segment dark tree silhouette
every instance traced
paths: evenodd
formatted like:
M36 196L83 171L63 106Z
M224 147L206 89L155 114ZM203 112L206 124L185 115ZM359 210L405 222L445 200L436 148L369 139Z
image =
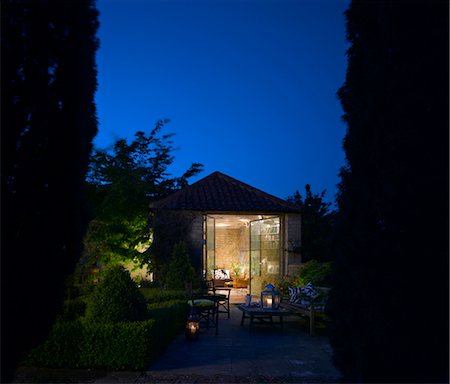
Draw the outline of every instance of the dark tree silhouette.
M92 0L29 1L2 1L1 18L1 42L2 56L1 77L2 91L1 138L2 228L1 251L1 365L2 383L10 380L15 367L23 353L43 340L63 299L63 282L73 268L81 252L81 241L86 225L84 205L84 179L86 175L92 140L97 130L97 125L94 95L96 88L96 75L95 54L98 44L96 36L98 13Z
M448 3L443 1L352 1L347 11L347 36L350 43L346 81L339 93L348 129L344 142L347 164L341 171L333 255L334 264L333 283L329 306L332 318L331 340L335 363L349 381L366 382L448 382L448 343L449 339L448 294L448 100Z
M325 190L320 193L312 193L310 184L305 184L305 194L304 199L297 190L293 196L288 197L287 201L300 206L302 210L302 244L301 248L302 262L306 262L312 260L316 260L320 262L330 261L330 249L333 224L334 211L330 210L331 204L324 201L325 194Z

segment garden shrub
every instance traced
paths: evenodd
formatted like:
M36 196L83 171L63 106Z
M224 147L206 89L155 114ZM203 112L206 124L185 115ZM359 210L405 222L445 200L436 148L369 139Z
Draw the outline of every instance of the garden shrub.
M66 300L64 301L62 307L58 316L58 320L65 321L72 321L77 319L85 315L86 307L86 303L85 299L77 298L78 299Z
M138 322L127 322L103 324L99 323L91 323L84 321L62 322L56 322L46 342L32 351L24 362L25 365L45 367L99 368L119 370L128 369L142 370L146 368L151 360L156 357L160 349L161 341L155 319Z
M23 365L27 366L52 367L71 367L76 368L80 366L80 358L83 345L83 327L80 320L67 322L56 321L53 326L45 342L30 352L24 360Z
M330 285L329 279L331 272L331 262L320 263L315 260L310 260L303 265L299 273L299 277L297 278L296 285L304 286L310 282L315 286L329 287Z
M136 370L141 370L146 368L151 360L157 356L161 342L158 327L155 320L150 319L145 321L135 322L123 322L111 324L89 323L85 322L83 325L83 343L82 352L80 355L80 366L84 367L112 369L117 370L131 369Z
M261 290L264 290L267 284L271 284L275 286L275 289L283 295L287 295L288 293L288 286L292 286L292 281L294 281L294 278L284 277L285 278L274 277L269 280L265 279L261 282Z
M141 288L140 291L145 299L147 304L160 303L175 300L179 300L180 298L184 298L188 299L187 294L185 290L170 290L159 288Z
M188 313L189 307L186 300L174 300L163 303L150 304L147 306L149 318L156 320L159 328L161 340L164 345L169 343L178 333L184 327Z
M99 283L95 288L87 303L86 312L86 319L93 322L103 323L144 320L147 316L146 305L145 300L138 288L136 284L131 278L129 272L119 265L116 265L105 271Z
M185 282L193 282L196 280L196 276L195 271L193 267L188 253L186 243L183 241L179 241L181 242L176 243L173 249L170 262L168 268L165 278L165 285L167 289L180 290L185 290Z
M97 368L119 370L143 370L150 364L183 328L186 320L188 309L186 300L175 300L165 303L157 303L149 305L149 314L151 318L143 321L107 323L92 322L85 319L67 322L59 321L55 323L49 336L43 344L31 351L23 363L26 366L78 368Z

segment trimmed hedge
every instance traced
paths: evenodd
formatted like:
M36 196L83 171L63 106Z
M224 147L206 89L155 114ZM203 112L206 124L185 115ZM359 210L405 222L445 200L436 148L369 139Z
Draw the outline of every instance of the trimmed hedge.
M154 345L159 345L159 332L154 319L150 319L145 321L102 324L98 323L89 323L85 321L56 322L46 342L32 351L24 363L27 365L45 367L100 368L119 370L128 369L140 370L145 369L150 360L156 356Z
M186 300L173 300L168 302L151 304L147 306L149 315L149 318L154 319L159 324L163 324L160 328L160 336L162 345L167 345L179 331L183 329L187 318L189 307Z
M119 370L145 370L149 365L184 327L188 309L185 299L159 304L149 305L149 319L137 322L101 323L92 322L82 319L71 321L56 321L47 340L43 344L31 351L23 363L29 366L48 367L85 368L97 368Z
M36 348L31 351L24 361L24 365L44 367L80 367L80 361L81 351L83 347L83 327L81 322L79 320L67 322L56 321L46 341Z
M159 329L155 320L150 319L145 321L137 322L127 322L111 324L104 324L94 323L84 324L84 343L80 360L81 366L85 367L100 368L109 368L117 370L129 369L140 370L145 369L150 361L157 356L158 348L154 348L160 345Z
M185 299L187 300L187 293L183 290L167 290L160 288L141 288L140 291L146 300L147 304L160 303L176 300Z

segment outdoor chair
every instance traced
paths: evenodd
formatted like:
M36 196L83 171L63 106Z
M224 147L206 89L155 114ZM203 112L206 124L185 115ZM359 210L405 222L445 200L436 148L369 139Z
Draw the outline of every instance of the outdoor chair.
M218 316L219 312L218 307L219 300L217 296L203 292L193 292L192 285L191 283L186 283L186 289L187 295L189 299L188 302L189 306L194 310L199 319L200 327L208 329L211 328L215 328L215 334L218 335L219 322Z
M214 281L215 280L207 280L206 283L207 288L207 292L217 297L218 299L218 312L227 314L228 320L230 317L230 300L231 288L223 287L216 287Z

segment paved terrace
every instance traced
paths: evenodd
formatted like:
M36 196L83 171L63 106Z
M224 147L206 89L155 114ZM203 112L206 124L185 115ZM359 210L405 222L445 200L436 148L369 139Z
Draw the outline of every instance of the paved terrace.
M319 329L314 337L309 336L308 323L296 316L288 316L284 318L284 327L259 324L249 326L247 319L244 326L240 326L241 314L235 304L231 304L231 318L227 319L226 314L220 314L219 335L215 336L215 329L201 330L198 341L190 342L185 339L184 334L180 334L157 361L145 373L113 372L95 381L97 383L243 383L337 383L341 380L339 373L331 363L331 349L324 330Z

